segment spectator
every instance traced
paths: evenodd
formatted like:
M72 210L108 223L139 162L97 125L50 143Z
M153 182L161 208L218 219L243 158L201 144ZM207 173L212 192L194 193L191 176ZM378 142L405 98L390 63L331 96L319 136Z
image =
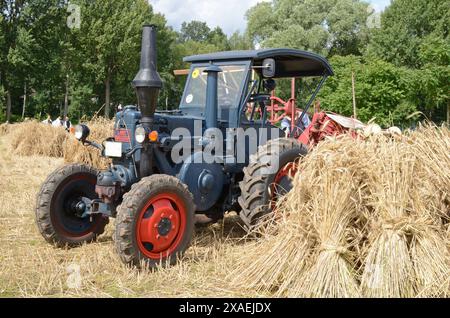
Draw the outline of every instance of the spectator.
M46 118L43 122L42 120L42 123L48 125L52 125L52 120L50 115L47 115L47 120Z
M58 115L57 119L52 122L52 126L55 127L61 127L63 126L63 122L60 115L59 117Z
M68 116L66 116L64 121L63 124L64 128L68 131L70 131L71 125L72 127L70 120Z
M290 116L286 116L282 119L281 124L281 128L286 134L287 137L290 134L291 130L291 118ZM307 112L302 119L302 123L301 121L300 126L295 128L300 129L301 132L305 130L311 123L311 122L310 118ZM297 122L299 118L298 118L301 114L301 112L297 112L296 115L296 124L300 124Z

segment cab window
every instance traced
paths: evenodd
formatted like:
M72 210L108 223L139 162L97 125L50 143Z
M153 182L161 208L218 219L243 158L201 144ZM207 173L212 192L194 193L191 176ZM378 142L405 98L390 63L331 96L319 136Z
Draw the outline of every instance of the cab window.
M245 79L245 75L246 65L231 65L221 66L219 65L223 72L218 73L218 104L219 108L224 108L235 107L239 104L241 88ZM189 76L185 93L181 102L180 108L187 108L191 107L200 108L204 108L206 103L207 73L203 73L207 66L203 67L194 67Z

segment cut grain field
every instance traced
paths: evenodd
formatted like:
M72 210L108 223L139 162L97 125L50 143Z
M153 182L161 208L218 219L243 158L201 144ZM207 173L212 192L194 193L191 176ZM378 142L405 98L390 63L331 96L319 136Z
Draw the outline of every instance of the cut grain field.
M347 136L329 138L320 144L299 162L292 191L278 202L276 219L268 219L259 230L258 241L247 238L236 213L230 213L220 223L196 229L191 247L177 265L155 271L139 270L123 266L115 252L113 239L114 225L113 218L98 242L73 249L59 249L46 243L38 231L34 219L35 199L41 184L52 171L66 162L80 161L102 168L106 163L98 154L75 143L72 136L37 123L25 123L0 129L0 297L409 297L448 297L450 293L450 168L450 130L445 127L428 126L397 136L379 135L355 140ZM96 142L106 138L111 129L108 122L98 122ZM41 138L27 138L28 132L40 128ZM47 143L56 138L59 142Z
M112 236L114 224L113 219L98 242L70 250L58 249L46 243L39 233L35 224L34 216L35 198L41 184L52 170L64 164L62 159L37 156L23 157L12 154L5 137L0 137L0 297L7 297L86 297L181 297L258 296L247 291L243 293L225 285L227 272L233 267L233 258L226 255L239 253L242 243L243 231L235 216L231 215L223 222L204 228L197 229L193 243L182 261L176 266L154 272L144 271L128 268L122 264L115 253Z

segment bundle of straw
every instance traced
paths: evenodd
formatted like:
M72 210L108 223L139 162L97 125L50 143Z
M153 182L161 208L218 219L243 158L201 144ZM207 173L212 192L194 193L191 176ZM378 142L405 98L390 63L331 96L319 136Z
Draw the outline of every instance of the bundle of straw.
M373 167L374 173L371 180L369 204L373 207L374 213L367 218L371 220L370 248L368 248L361 285L363 295L370 297L414 297L414 286L412 278L413 266L409 255L407 234L408 214L411 209L410 203L409 188L414 185L414 162L404 155L402 144L395 141L387 141L381 140L379 146L379 156Z
M321 143L300 162L293 189L278 203L276 222L260 230L261 242L245 245L245 256L239 258L232 273L232 283L240 287L255 289L274 296L342 297L414 297L447 296L450 290L449 231L449 197L450 135L446 127L439 128L427 126L401 136L378 135L364 140L355 140L348 137L330 138Z
M12 125L5 123L4 124L0 124L0 136L3 136L8 134L10 130L10 126Z
M276 210L276 225L263 228L261 242L246 246L246 256L238 260L237 269L231 273L233 283L241 287L259 290L278 296L350 297L359 295L358 287L354 275L355 261L359 258L353 254L359 249L355 246L361 237L353 234L358 232L349 224L356 224L360 182L355 177L356 183L353 182L354 175L358 175L363 170L359 167L367 163L356 159L361 147L354 147L355 141L348 136L340 137L339 144L333 138L321 144L299 164L299 171L294 180L294 188L278 204ZM326 288L319 286L325 281Z
M63 143L68 137L67 132L61 127L56 128L51 126L42 124L36 121L29 121L19 124L15 124L13 129L11 129L8 135L13 152L18 155L27 156L39 155L53 157L62 157L63 153Z
M411 149L411 155L417 158L420 166L416 173L420 174L420 178L418 178L418 182L426 183L421 186L422 190L421 196L426 197L426 201L437 206L436 207L434 215L438 222L444 219L444 222L448 222L450 217L450 160L450 131L446 126L438 127L428 124L411 133L410 135L409 142Z
M291 297L360 297L359 290L355 275L355 258L352 254L352 246L358 244L357 238L352 236L349 230L357 216L356 202L352 196L355 191L351 174L344 169L331 171L323 176L315 189L322 195L317 195L312 199L310 213L314 231L317 237L317 243L313 249L311 265L304 274L294 279L288 289L287 295Z
M83 145L71 135L63 144L63 156L66 163L83 163L99 169L104 169L110 164L110 160L101 157L99 150L92 147L88 147ZM101 144L106 139L113 136L113 121L102 118L96 118L87 123L91 132L89 139Z

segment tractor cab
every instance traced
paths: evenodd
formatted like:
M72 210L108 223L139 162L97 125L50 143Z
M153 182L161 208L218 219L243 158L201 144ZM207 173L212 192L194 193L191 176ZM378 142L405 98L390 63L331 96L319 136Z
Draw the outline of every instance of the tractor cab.
M258 124L275 124L274 115L283 110L274 108L275 97L273 93L275 89L277 80L283 78L296 78L317 77L321 79L313 91L308 102L303 108L308 110L327 77L333 75L333 71L327 60L317 54L293 49L280 48L243 51L229 51L191 56L184 58L185 62L192 63L189 71L185 89L180 104L180 111L187 115L189 114L204 117L208 110L208 106L206 102L207 88L207 79L208 75L205 71L211 64L221 68L217 78L218 116L218 121L227 123L227 127L239 127ZM295 105L291 100L296 98L294 94L291 98L290 109L285 109L289 115Z

